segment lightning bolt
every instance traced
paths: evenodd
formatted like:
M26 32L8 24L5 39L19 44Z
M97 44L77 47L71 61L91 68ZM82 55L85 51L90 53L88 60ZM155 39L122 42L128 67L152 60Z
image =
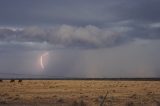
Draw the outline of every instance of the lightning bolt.
M42 69L44 69L45 68L43 62L43 57L47 56L49 53L47 52L43 54L40 56L40 64Z

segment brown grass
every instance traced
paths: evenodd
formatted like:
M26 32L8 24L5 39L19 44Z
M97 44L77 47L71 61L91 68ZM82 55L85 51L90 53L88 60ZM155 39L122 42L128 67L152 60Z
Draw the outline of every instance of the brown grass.
M100 106L103 100L103 106L159 106L160 104L160 81L97 81L91 80L93 81L85 80L49 80L34 80L30 81L24 80L23 82L19 83L19 81L15 81L14 83L10 83L9 79L4 81L0 83L0 105L4 105L11 106L13 105L18 106L24 105L31 106L36 106L34 105L43 106L45 105L50 106ZM104 98L107 92L109 92L108 93L104 101Z

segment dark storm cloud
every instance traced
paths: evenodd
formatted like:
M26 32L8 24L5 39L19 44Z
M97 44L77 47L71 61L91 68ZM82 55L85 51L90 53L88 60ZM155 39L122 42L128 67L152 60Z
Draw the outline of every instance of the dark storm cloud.
M69 0L65 1L59 0L27 0L16 0L12 1L8 0L1 0L0 3L0 17L1 17L0 21L1 25L21 25L19 26L28 25L53 25L62 24L77 25L84 26L89 24L99 26L103 26L111 22L118 22L124 20L133 20L137 22L149 23L152 22L160 22L160 13L159 15L160 10L159 6L160 2L159 0L109 0L100 0L102 1L94 0Z
M9 28L0 28L0 41L7 42L15 41L16 42L39 42L37 43L45 42L52 45L70 47L95 48L99 48L110 47L123 44L132 41L137 38L146 39L159 39L160 27L160 13L159 15L160 10L159 6L160 2L159 0L125 0L103 0L99 1L95 0L69 0L65 1L59 0L55 1L51 0L16 0L12 1L8 0L0 0L0 26L14 26L18 27L22 26L23 28L19 29ZM37 27L30 27L35 26Z
M0 0L0 71L6 72L42 74L57 76L84 77L155 77L159 77L160 61L160 45L160 7L159 9L160 0ZM47 52L49 53L45 63L45 69L43 70L40 65L40 57Z
M65 25L61 25L63 26L49 28L31 27L21 29L5 28L1 28L0 30L0 34L2 35L0 40L3 42L13 43L16 42L33 42L32 44L37 43L35 42L40 43L45 42L48 44L56 46L65 47L92 48L100 48L113 46L118 44L121 43L125 42L125 39L127 39L126 35L129 30L131 30L130 28L126 27L116 27L105 29L107 28L99 28L95 26L89 25L84 27L80 27Z
M152 39L152 40L156 39L160 39L159 32L160 34L160 23L144 24L133 24L136 22L132 21L120 21L122 22L114 23L110 24L109 26L105 27L102 28L91 25L83 26L85 27L80 27L68 25L63 25L52 27L42 28L44 27L35 27L37 26L32 27L28 27L17 29L19 28L13 28L1 27L0 30L0 37L1 45L6 43L11 46L16 45L22 45L17 47L26 46L33 47L44 48L46 48L41 45L45 44L44 45L50 46L50 50L52 47L65 48L67 47L72 48L101 48L112 47L128 43L135 40L136 39Z

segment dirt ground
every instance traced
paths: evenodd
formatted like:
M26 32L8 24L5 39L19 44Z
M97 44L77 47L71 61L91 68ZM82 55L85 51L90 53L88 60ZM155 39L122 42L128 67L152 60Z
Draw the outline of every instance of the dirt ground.
M25 80L21 82L16 81L11 83L8 79L4 81L0 82L0 105L7 106L101 106L154 106L160 106L160 81L107 81L85 80Z

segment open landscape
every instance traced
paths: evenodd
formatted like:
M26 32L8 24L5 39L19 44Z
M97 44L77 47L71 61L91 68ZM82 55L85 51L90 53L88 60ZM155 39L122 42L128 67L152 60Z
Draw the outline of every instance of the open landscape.
M160 106L160 0L0 0L0 106Z
M22 82L16 81L4 80L0 82L0 105L9 106L45 106L43 105L50 106L160 106L160 81L119 81L97 80L23 80Z

